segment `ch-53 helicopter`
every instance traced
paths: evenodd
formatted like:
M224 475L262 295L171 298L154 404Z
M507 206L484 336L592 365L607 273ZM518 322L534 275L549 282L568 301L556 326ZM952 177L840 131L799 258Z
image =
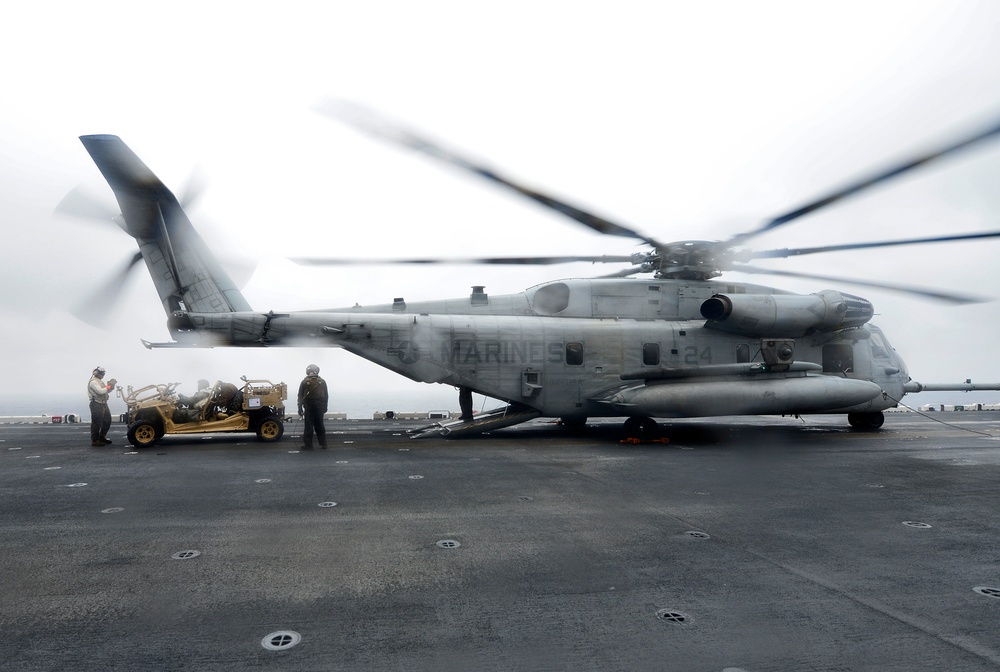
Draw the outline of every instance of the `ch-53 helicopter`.
M741 249L748 240L929 162L1000 134L1000 124L872 175L724 241L688 240L664 243L508 179L421 136L354 106L335 102L322 110L377 136L421 152L514 191L603 234L635 238L651 250L627 256L506 257L457 260L404 258L397 263L554 264L577 261L630 264L624 271L602 277L549 281L516 294L492 296L476 285L467 297L408 303L399 297L390 304L319 311L287 312L253 310L194 229L177 198L117 136L83 135L81 140L114 192L122 213L116 220L136 241L140 250L128 267L143 259L161 300L172 342L144 343L147 347L340 347L413 380L459 387L464 417L415 432L455 437L510 426L539 416L557 418L570 427L581 427L589 417L625 417L625 430L634 436L655 436L658 418L760 415L845 414L853 429L876 430L884 423L883 411L896 406L904 394L925 391L999 390L1000 384L919 384L881 330L869 322L875 312L869 300L830 288L806 296L760 285L716 280L725 271L792 276L889 289L961 304L971 298L928 289L758 268L745 262L827 252L997 237L1000 231L762 251ZM497 410L471 416L470 391L507 403ZM301 264L372 263L354 259L301 258ZM649 279L627 277L640 273L653 274Z

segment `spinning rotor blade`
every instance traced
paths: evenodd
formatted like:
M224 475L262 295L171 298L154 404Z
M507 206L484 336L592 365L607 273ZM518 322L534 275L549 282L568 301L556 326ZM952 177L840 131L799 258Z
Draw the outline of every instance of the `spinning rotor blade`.
M181 196L178 201L182 208L187 212L197 202L206 188L207 182L202 172L196 166L189 175L188 178L181 191Z
M964 304L985 302L985 299L968 295L955 294L911 286L877 282L807 273L766 269L742 264L734 264L730 269L731 271L752 274L761 274L819 280L864 286L898 292L942 301L955 304Z
M996 237L1000 237L1000 230L991 232L954 235L902 240L832 245L808 248L785 248L772 250L737 253L740 258L750 259L771 258L784 258L826 252L919 244L967 240Z
M484 264L507 265L548 265L578 262L603 263L626 263L633 262L633 256L573 256L466 258L388 259L361 259L310 257L301 257L291 258L292 261L301 265L320 266L348 265L387 264Z
M812 212L908 172L932 161L971 146L1000 134L1000 123L995 123L991 126L964 139L926 153L891 168L871 175L814 201L773 219L756 229L746 233L736 235L723 244L727 246L742 244L747 240L781 226Z
M142 259L142 254L137 252L127 263L104 284L73 309L71 313L80 320L94 326L104 327L115 306L119 303L127 278L131 271Z
M72 190L59 202L54 211L56 213L87 220L98 220L112 223L119 214L117 210L113 210L103 201L89 195L81 187L77 187Z
M318 106L318 111L379 138L404 146L460 168L514 191L562 214L600 233L638 239L654 247L658 246L656 241L634 230L583 210L502 176L486 166L471 161L431 141L425 137L382 118L373 111L345 101L329 100Z
M605 275L596 276L597 279L601 279L622 278L627 277L636 273L643 272L644 270L643 266L632 266L632 267L613 273Z

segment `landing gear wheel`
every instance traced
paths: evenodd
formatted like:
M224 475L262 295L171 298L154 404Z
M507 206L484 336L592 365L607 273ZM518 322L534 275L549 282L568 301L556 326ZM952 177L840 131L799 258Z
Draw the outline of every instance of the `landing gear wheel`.
M625 421L623 427L626 434L629 438L650 439L658 438L660 433L658 424L651 418L639 416L632 416Z
M150 446L163 435L163 431L155 424L148 420L140 420L133 423L128 427L127 434L128 441L134 446L140 448Z
M848 413L848 421L852 428L865 431L872 431L877 430L884 424L884 414L881 412L870 412L866 413Z
M269 416L261 421L257 427L256 432L258 439L263 442L272 442L277 441L282 437L284 429L282 420L275 416Z

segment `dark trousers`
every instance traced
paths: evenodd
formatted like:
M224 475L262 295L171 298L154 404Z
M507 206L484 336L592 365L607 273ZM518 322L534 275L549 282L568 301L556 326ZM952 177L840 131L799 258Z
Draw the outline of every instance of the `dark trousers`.
M94 401L90 401L91 423L91 435L92 441L97 441L105 438L111 424L111 415L110 410L107 404Z
M313 436L314 430L320 447L326 447L327 443L324 422L324 416L325 410L320 406L311 405L307 403L303 406L304 414L304 421L303 442L305 446L312 447Z

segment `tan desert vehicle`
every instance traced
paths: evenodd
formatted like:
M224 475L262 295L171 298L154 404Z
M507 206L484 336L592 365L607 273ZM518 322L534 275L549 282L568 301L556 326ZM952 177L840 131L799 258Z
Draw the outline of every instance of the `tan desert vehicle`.
M179 383L149 385L136 390L130 386L125 390L118 388L119 394L127 405L127 439L136 447L149 447L165 435L224 432L255 432L259 441L270 442L279 440L284 432L283 420L285 416L284 401L287 397L287 384L261 380L250 380L243 377L242 389L230 383L217 382L207 400L195 406L185 408L175 390Z

